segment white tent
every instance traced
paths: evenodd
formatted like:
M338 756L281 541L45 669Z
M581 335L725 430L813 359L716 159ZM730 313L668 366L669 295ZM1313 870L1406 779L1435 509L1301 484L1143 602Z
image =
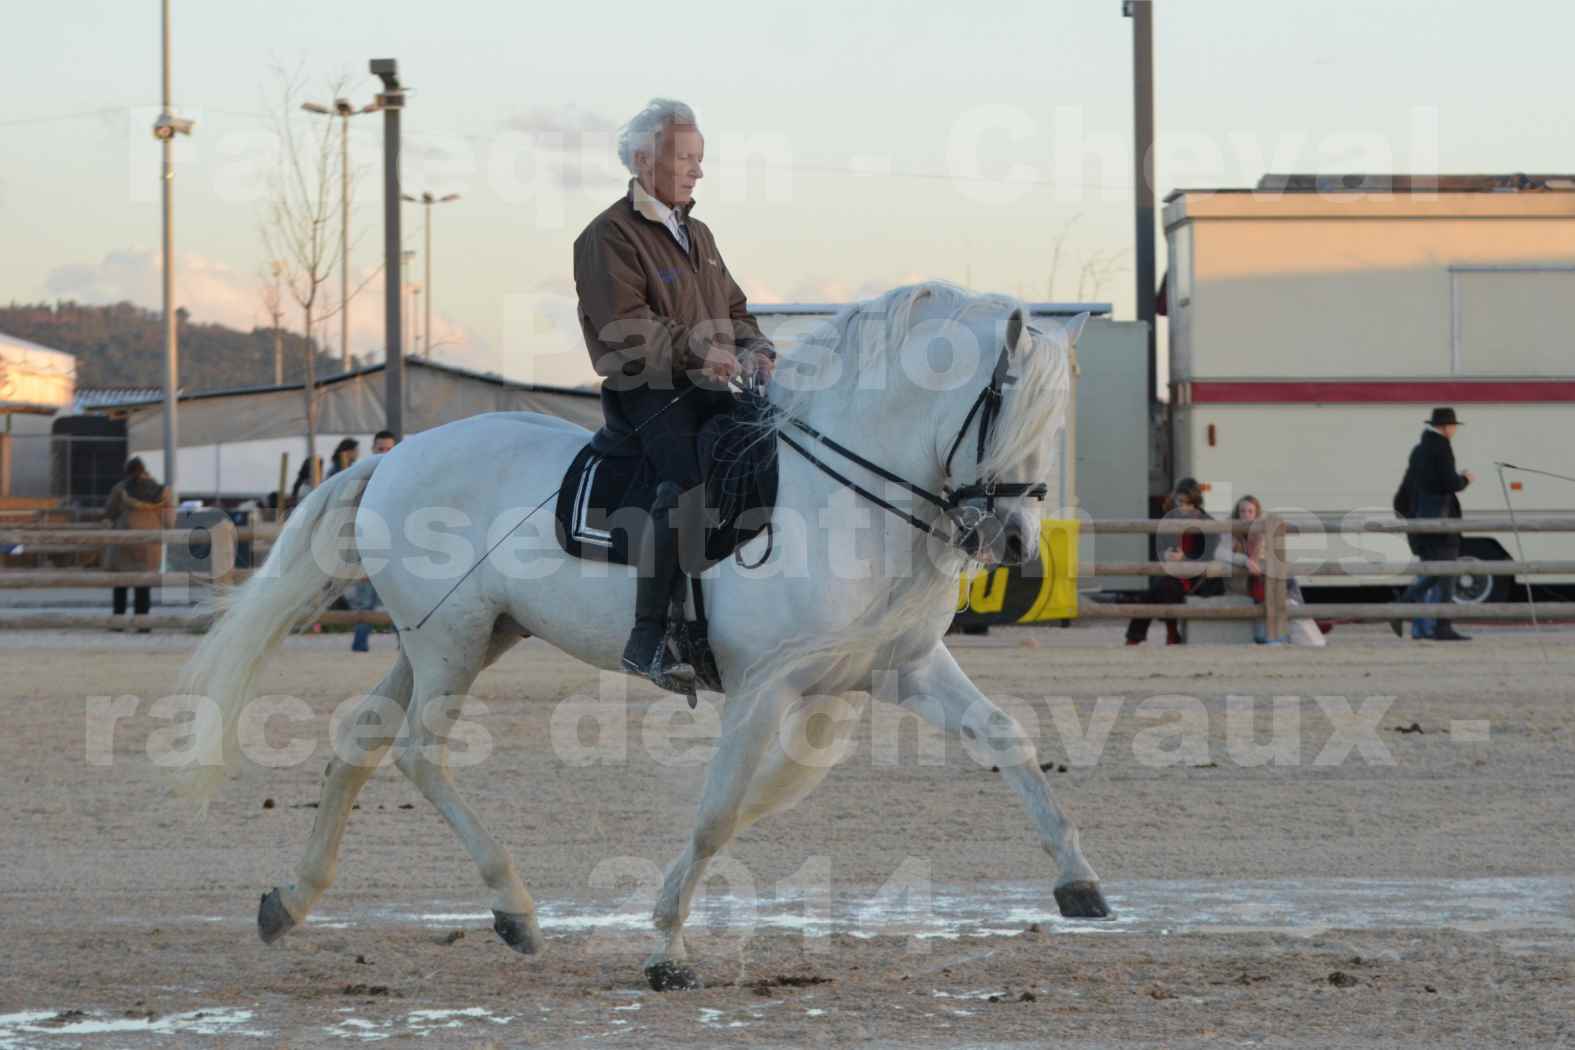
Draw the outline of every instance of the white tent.
M291 477L305 459L305 390L301 383L182 395L179 404L180 477L183 497L262 495L277 488L281 455L287 455ZM595 429L603 419L597 391L530 385L416 358L408 358L405 371L405 432L413 433L477 414L496 411L533 411L558 416ZM341 437L356 437L368 452L371 436L385 426L385 365L378 364L321 380L317 387L317 453L325 461ZM128 452L143 459L156 476L163 476L163 404L131 396L121 403L98 403L95 410L124 414L128 422Z

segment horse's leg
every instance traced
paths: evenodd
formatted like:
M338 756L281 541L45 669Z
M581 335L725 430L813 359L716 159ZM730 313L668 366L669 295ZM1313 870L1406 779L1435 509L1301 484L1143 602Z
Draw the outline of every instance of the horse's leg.
M668 869L654 909L653 924L667 938L662 950L647 960L645 974L656 991L699 987L700 982L693 969L684 964L688 954L682 934L693 896L708 863L740 830L742 813L754 775L777 737L780 718L794 698L784 694L762 694L729 702L723 709L723 726L717 752L711 759L690 843Z
M519 875L510 853L494 839L455 787L447 763L447 737L459 713L457 705L443 700L465 693L481 670L519 640L519 635L497 631L482 645L417 662L415 695L407 722L407 730L394 762L446 819L473 858L486 885L494 892L494 929L507 944L521 953L534 954L543 946L534 901Z
M265 943L272 943L304 919L334 879L339 848L355 798L396 737L412 695L412 668L403 650L396 663L370 695L361 701L344 725L325 774L313 828L293 885L275 888L262 899L258 916L258 934Z
M774 736L749 785L741 811L737 831L742 832L767 816L787 811L807 797L846 755L864 705L860 700L834 696L805 698L794 703L783 717L781 732Z
M899 674L898 700L939 728L1002 751L1001 774L1022 799L1040 835L1044 850L1052 856L1061 872L1054 893L1062 915L1077 918L1105 918L1111 914L1098 885L1098 877L1081 852L1077 829L1053 798L1047 778L1039 765L1036 749L1018 722L983 695L957 664L945 646L939 644L923 659Z

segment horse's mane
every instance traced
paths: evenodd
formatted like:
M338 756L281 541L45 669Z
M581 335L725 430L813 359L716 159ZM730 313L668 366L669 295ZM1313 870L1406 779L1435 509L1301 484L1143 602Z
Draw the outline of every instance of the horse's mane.
M772 384L772 404L779 410L761 425L777 429L793 418L805 418L813 410L849 397L860 387L859 377L883 355L895 354L912 330L915 307L930 298L938 308L935 318L962 323L985 316L1005 320L1022 305L1011 296L977 295L942 281L900 287L878 298L850 305L803 340L788 360L809 356L837 355L845 371L832 386ZM860 615L836 633L820 637L787 637L744 672L743 688L749 693L770 694L782 683L817 666L832 666L865 653L872 654L877 668L891 666L891 648L906 629L956 599L958 580L968 561L956 548L930 542L927 549L929 564L880 588ZM1034 450L1044 448L1064 422L1070 397L1071 347L1067 336L1029 331L1010 357L1014 383L976 475L1010 478ZM859 321L881 319L878 338L865 343ZM956 465L963 478L976 476L971 454ZM985 348L989 368L999 351Z
M926 319L949 323L966 323L987 317L1004 320L1023 305L1011 296L973 293L946 282L932 281L896 288L876 298L851 304L804 336L787 360L789 368L807 358L836 362L841 371L835 383L824 387L812 379L772 384L771 401L778 412L762 423L776 429L791 418L805 419L813 409L847 399L863 388L862 379L871 368L889 367L888 359L903 345L913 327L915 309L928 301L934 303L935 313ZM1017 381L1007 394L1011 405L1000 420L978 473L1006 476L1049 437L1048 431L1064 420L1069 396L1070 348L1041 333L1030 333L1032 352L1012 354L1012 372ZM986 368L995 361L995 347L985 346L982 362ZM1017 406L1034 406L1029 412L1012 410Z

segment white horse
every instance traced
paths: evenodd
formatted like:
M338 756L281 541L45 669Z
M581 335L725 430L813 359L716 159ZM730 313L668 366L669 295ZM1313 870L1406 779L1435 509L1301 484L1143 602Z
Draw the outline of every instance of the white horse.
M853 307L780 363L771 391L781 432L800 448L780 448L780 492L773 538L758 537L742 550L750 571L729 560L709 570L704 583L713 645L728 699L691 839L668 870L653 916L666 941L646 966L656 987L693 987L682 930L707 863L743 829L802 800L827 775L831 762L801 762L792 743L818 713L836 712L842 754L852 725L844 695L896 683L897 701L949 733L1002 753L1001 775L1016 790L1060 874L1053 890L1063 916L1092 918L1109 915L1097 881L1019 723L982 696L943 644L968 556L933 539L949 526L937 492L1001 527L973 560L1018 560L1037 548L1041 508L1029 486L1048 476L1066 408L1070 353L1080 324L1030 330L1016 301L925 283ZM535 634L593 666L615 671L633 619L635 569L611 566L588 574L557 547L552 509L544 506L456 586L462 572L518 523L538 495L555 492L570 461L589 436L585 429L533 413L479 415L425 432L328 480L297 508L259 573L239 588L187 666L183 691L212 700L196 725L197 757L185 770L187 792L206 801L234 758L237 715L255 692L260 665L289 632L355 579L370 573L401 638L397 663L343 726L357 737L353 757L340 746L326 771L316 820L294 882L268 892L259 911L259 934L270 943L304 920L333 880L337 854L355 796L386 751L453 827L493 893L496 932L514 949L531 954L542 946L534 902L509 853L482 824L450 779L444 743L458 712L450 706L486 667L522 638ZM846 507L851 498L863 503L864 528L811 528L828 506ZM865 491L855 496L805 452ZM340 535L354 518L354 543Z

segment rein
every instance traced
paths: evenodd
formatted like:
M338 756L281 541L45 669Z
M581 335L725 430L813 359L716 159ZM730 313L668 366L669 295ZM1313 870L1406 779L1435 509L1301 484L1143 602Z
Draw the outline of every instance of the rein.
M829 477L922 532L941 539L971 554L976 550L979 530L987 520L994 518L996 499L1032 498L1044 501L1048 491L1047 483L1001 483L991 476L954 489L945 483L939 495L913 483L853 451L803 421L790 417L787 422L830 451L939 508L956 528L944 531L890 502L835 469L779 427L779 438ZM971 425L978 419L976 465L982 464L1004 399L1004 387L1017 381L1009 372L1009 348L1003 348L989 383L978 395L955 436L943 466L943 478L949 483L954 459ZM982 499L983 508L967 504Z

